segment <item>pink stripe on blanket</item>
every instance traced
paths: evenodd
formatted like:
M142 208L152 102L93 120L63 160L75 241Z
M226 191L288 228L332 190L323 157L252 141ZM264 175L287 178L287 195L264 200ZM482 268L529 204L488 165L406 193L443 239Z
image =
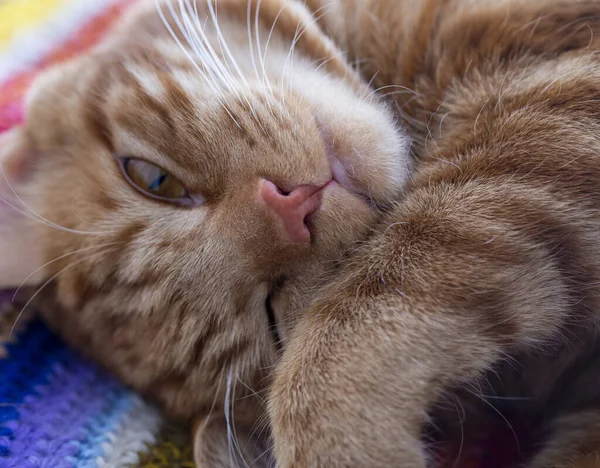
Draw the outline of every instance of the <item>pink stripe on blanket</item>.
M29 87L36 77L45 69L82 53L100 41L104 35L130 5L138 0L123 0L118 4L114 5L82 26L74 36L59 46L30 70L18 74L0 84L0 133L22 123L24 116L22 106L24 97Z

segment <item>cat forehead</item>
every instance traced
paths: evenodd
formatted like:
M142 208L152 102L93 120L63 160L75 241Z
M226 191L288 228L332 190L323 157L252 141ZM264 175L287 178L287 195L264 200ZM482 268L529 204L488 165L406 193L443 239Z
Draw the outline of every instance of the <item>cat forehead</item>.
M81 121L90 136L114 153L129 153L139 148L152 148L155 153L166 156L185 166L189 162L186 155L213 153L226 150L226 146L239 145L244 133L239 131L230 115L234 111L225 107L216 94L193 69L166 66L164 62L159 63L149 59L142 63L137 56L133 58L114 56L96 65L79 97L79 101L68 110L80 115ZM233 96L227 96L227 104L236 109Z
M264 155L270 148L279 150L286 145L285 140L296 140L294 134L310 120L308 126L313 126L312 113L306 111L308 106L299 96L293 96L287 91L286 99L294 105L283 105L271 90L260 86L249 88L241 86L235 90L221 88L210 82L187 62L184 67L150 61L144 62L126 60L114 66L112 81L104 84L105 90L92 85L87 97L104 109L108 123L121 130L134 135L157 147L176 145L206 151L248 152L261 147ZM102 87L103 76L103 71L98 76L98 82ZM168 147L164 149L167 154L171 154Z

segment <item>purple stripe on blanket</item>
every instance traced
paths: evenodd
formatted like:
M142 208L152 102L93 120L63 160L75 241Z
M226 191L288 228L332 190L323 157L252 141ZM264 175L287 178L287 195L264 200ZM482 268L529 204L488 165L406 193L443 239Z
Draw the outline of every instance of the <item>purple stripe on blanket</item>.
M35 321L16 343L7 347L9 354L8 359L0 359L0 372L6 380L0 382L0 468L70 468L78 466L78 461L88 459L90 438L97 438L97 426L106 419L106 415L125 408L121 402L130 393L109 376L68 349L53 336L47 330L39 321Z
M73 468L81 447L87 440L90 430L98 418L111 408L115 399L120 398L123 388L106 375L73 355L70 362L55 365L53 375L47 385L39 389L36 395L26 397L19 411L19 419L4 424L14 435L8 447L13 455L4 461L8 462L5 468L36 468Z

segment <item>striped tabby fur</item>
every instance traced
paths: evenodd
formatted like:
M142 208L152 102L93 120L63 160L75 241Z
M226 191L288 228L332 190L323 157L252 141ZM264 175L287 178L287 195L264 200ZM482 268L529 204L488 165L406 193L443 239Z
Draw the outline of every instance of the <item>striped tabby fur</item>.
M195 9L170 11L164 0L162 19L153 1L144 1L101 48L43 77L30 94L27 126L6 138L4 165L34 210L70 232L14 219L15 274L2 276L4 283L18 283L38 264L58 258L41 272L41 278L55 278L56 306L43 311L49 322L73 345L88 352L132 386L160 401L172 415L195 421L198 466L267 465L275 460L278 467L418 467L437 464L434 440L476 434L487 421L492 397L527 397L515 406L526 422L523 439L531 439L511 466L581 468L598 465L600 445L595 341L600 281L600 122L597 110L600 92L600 2L588 0L398 0L307 0L306 5L290 0L218 0L218 12L206 1L195 2L206 39L177 29ZM266 176L282 184L323 183L331 177L327 151L350 157L354 180L367 196L340 190L328 194L314 222L313 244L294 248L281 241L280 228L253 199L257 177ZM145 200L123 183L112 158L125 152L155 160L205 196L206 206L188 211ZM269 294L283 350L272 339L264 303ZM459 402L472 417L457 424L450 402ZM333 139L327 140L314 116L326 123ZM410 161L403 133L412 141Z

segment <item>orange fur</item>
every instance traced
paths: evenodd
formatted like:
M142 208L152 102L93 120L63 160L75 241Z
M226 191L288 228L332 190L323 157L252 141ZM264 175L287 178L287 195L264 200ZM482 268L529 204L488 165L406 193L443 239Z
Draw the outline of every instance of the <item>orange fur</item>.
M223 411L227 398L236 403L225 411L234 412L237 437L268 433L253 426L265 413L264 398L257 396L266 389L279 350L271 335L265 301L271 293L283 337L284 325L309 297L305 288L357 241L364 238L382 208L400 193L407 175L404 137L396 129L391 111L377 99L344 60L332 41L316 26L306 8L289 0L265 0L251 3L229 0L218 1L218 25L235 59L220 69L203 67L212 56L199 54L190 46L177 46L151 0L141 2L103 44L87 55L45 74L29 93L26 125L18 132L19 150L5 150L11 158L30 162L33 168L27 181L14 183L31 210L58 226L23 218L25 229L12 222L15 236L0 239L15 251L15 260L3 267L14 286L38 264L46 278L56 278L41 307L46 321L70 343L93 357L131 386L159 401L170 415L186 420L201 419L199 432L216 443L199 443L198 460L225 460L218 447L229 446ZM290 245L276 217L257 199L260 181L265 177L284 188L302 184L323 185L333 177L328 152L343 153L352 166L355 184L368 190L369 200L334 185L323 194L321 210L312 217L312 244ZM114 157L133 156L159 164L207 202L189 210L148 199L128 186ZM206 2L196 2L208 41L223 61L227 57ZM15 243L24 231L36 234L33 243L42 247L40 257ZM162 10L180 43L188 45L174 18L163 1ZM249 49L247 14L250 18L253 53ZM18 272L11 265L24 258L29 259ZM249 447L244 458L259 456Z
M592 336L560 348L566 355L586 354L585 343L594 343L597 321L600 258L597 186L600 182L599 133L595 99L598 91L597 37L599 4L588 1L493 2L456 0L441 2L339 2L323 25L349 53L350 60L366 58L362 71L375 87L400 86L380 89L397 107L415 141L416 171L405 198L378 224L377 233L347 261L336 279L322 291L298 324L277 370L270 401L276 457L280 466L425 466L426 448L419 440L428 412L447 390L476 380L511 354L534 353L542 367L525 370L537 376L554 371L551 344L563 341L566 332ZM570 403L597 405L596 394L588 384L582 387L573 386L552 411L567 411ZM539 388L535 404L563 389ZM553 446L569 428L559 426L546 442ZM592 460L600 447L592 437L591 453L580 459Z
M43 315L69 342L93 356L134 388L159 400L172 415L196 421L196 458L201 467L256 460L272 438L277 467L425 466L429 448L421 437L430 415L448 392L463 389L496 369L506 356L527 356L534 376L554 365L556 384L581 360L582 346L565 338L566 332L583 336L582 343L594 343L600 283L598 117L600 3L588 0L500 0L424 0L419 2L367 0L307 1L319 24L302 4L285 0L250 1L253 48L270 49L264 63L249 50L247 1L218 0L219 26L247 81L236 75L210 18L206 36L228 68L206 70L206 53L194 66L194 50L177 48L151 2L146 0L96 51L48 74L33 89L16 154L36 168L30 178L16 185L37 213L80 234L31 224L43 257L29 251L29 265L68 255L44 268L45 277L57 276ZM285 242L279 223L256 200L257 183L266 176L282 187L324 183L331 178L328 150L350 159L354 181L368 197L337 188L328 192L313 222L312 244L293 246ZM547 447L528 461L532 467L593 465L599 449L596 434L579 425L588 418L597 423L595 411L576 412L571 401L592 406L597 396L578 374L544 441ZM113 156L134 155L159 164L208 201L197 209L184 209L143 198L123 181ZM284 347L281 357L269 331L265 301L269 294ZM414 173L406 188L407 152L397 118L413 139ZM242 447L232 454L228 412L235 411L235 428ZM206 1L197 1L202 25L209 12ZM551 388L536 394L538 401L551 401ZM563 356L547 351L560 342ZM582 440L578 448L569 444L575 434ZM331 142L317 123L324 121ZM531 376L519 381L533 388ZM294 62L287 59L295 42ZM348 64L357 61L360 75Z

